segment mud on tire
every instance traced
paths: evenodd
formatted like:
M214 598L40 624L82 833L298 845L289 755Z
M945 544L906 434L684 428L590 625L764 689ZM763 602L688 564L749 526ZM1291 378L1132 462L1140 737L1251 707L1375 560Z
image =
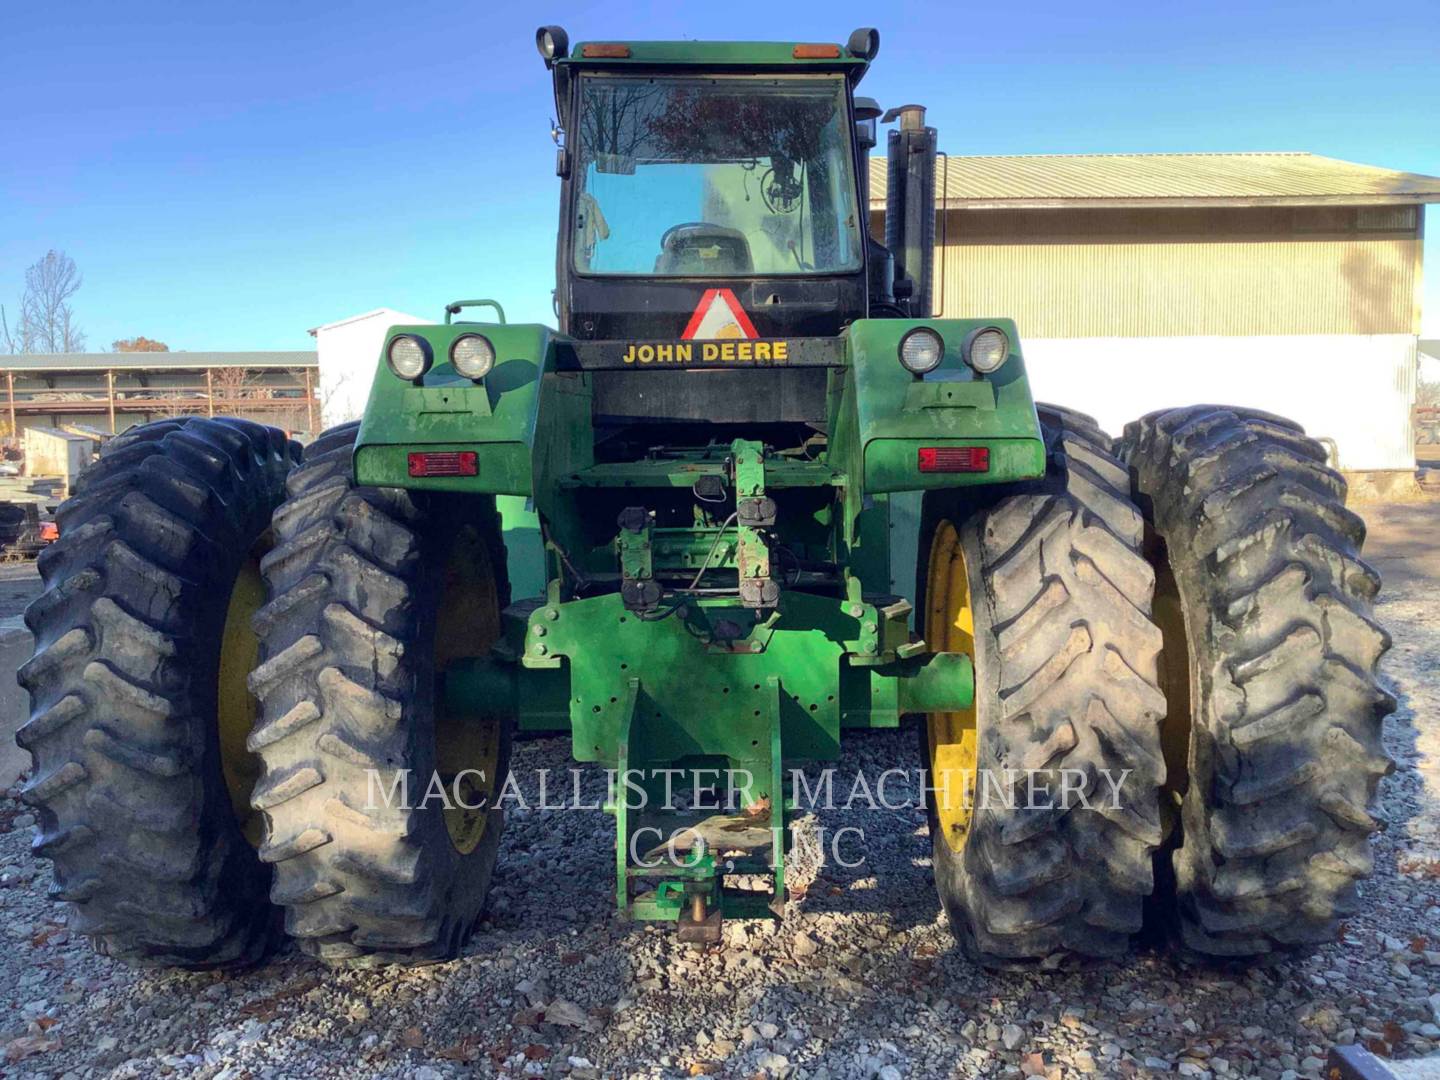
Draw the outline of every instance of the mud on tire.
M350 475L357 424L347 424L321 435L289 481L289 498L275 515L276 546L263 562L269 600L254 621L262 642L262 663L251 675L251 687L262 703L262 718L248 744L265 764L251 801L268 822L260 857L275 867L272 901L286 909L286 929L305 952L328 961L358 966L436 962L457 954L479 916L499 847L504 811L490 809L476 847L463 854L451 843L440 801L421 799L437 765L437 647L497 633L499 612L509 598L494 506L474 495L451 501L389 489L356 487ZM437 614L450 587L443 572L459 543L468 543L463 562L488 568L493 591L474 621L437 630ZM384 793L401 770L409 770L409 805ZM502 778L508 766L509 727L506 722L492 767Z
M114 439L57 511L61 537L38 557L45 590L25 613L37 650L18 675L31 697L31 717L15 736L36 762L21 797L38 811L33 851L54 861L52 896L72 902L71 928L90 936L97 951L133 965L203 968L251 963L266 951L277 921L267 896L269 874L245 838L222 769L218 725L221 644L236 578L266 531L299 449L277 430L245 421L195 418L139 426Z
M1173 576L1174 605L1183 618L1166 622L1167 695L1183 715L1167 717L1166 728L1187 745L1171 746L1182 833L1174 856L1174 912L1185 944L1206 955L1243 956L1333 939L1337 921L1355 908L1358 882L1373 869L1368 837L1378 826L1369 809L1380 777L1392 767L1381 746L1381 724L1396 702L1377 682L1376 667L1391 641L1371 612L1380 577L1358 557L1365 533L1363 521L1344 506L1346 482L1326 465L1325 450L1292 422L1260 412L1216 406L1198 406L1152 414L1128 426L1121 446L1151 525L1153 554Z
M1032 770L1055 792L1062 769L1085 777L1086 800L1066 809L1027 809L1023 790L1013 807L977 798L967 837L958 853L941 833L932 797L930 816L937 888L958 938L978 959L998 964L1070 953L1099 957L1123 952L1142 923L1142 904L1152 887L1152 854L1161 840L1156 791L1164 776L1158 726L1165 704L1156 684L1160 634L1149 618L1154 577L1140 553L1143 521L1130 500L1126 472L1109 452L1109 440L1087 416L1044 406L1039 411L1051 463L1045 480L1008 486L974 503L952 492L927 497L921 533L920 611L926 611L927 551L946 521L958 529L970 578L975 640L978 769L998 777L1007 769ZM1112 799L1102 769L1122 783L1120 798Z

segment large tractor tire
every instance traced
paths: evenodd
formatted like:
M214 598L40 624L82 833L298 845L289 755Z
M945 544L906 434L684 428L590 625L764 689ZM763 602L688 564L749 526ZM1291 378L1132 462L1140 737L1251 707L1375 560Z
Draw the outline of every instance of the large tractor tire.
M1121 447L1149 525L1148 546L1159 576L1156 609L1165 637L1163 671L1170 710L1163 728L1170 779L1164 796L1179 818L1173 853L1174 914L1184 944L1204 955L1239 958L1334 939L1337 921L1355 908L1358 881L1373 869L1368 836L1378 827L1369 810L1380 777L1392 767L1380 742L1382 722L1396 702L1377 682L1376 667L1390 640L1371 614L1380 579L1358 556L1365 532L1362 520L1344 507L1346 484L1326 463L1326 453L1297 424L1267 414L1216 405L1154 413L1127 427Z
M1152 889L1152 857L1161 840L1156 791L1165 777L1158 728L1166 707L1157 682L1161 634L1149 618L1154 576L1141 554L1142 519L1130 500L1127 475L1109 451L1109 440L1088 417L1043 406L1039 412L1050 458L1047 478L985 494L933 493L924 502L917 590L925 638L932 649L972 652L976 665L975 707L965 713L929 715L921 737L932 773L930 816L935 879L957 939L974 957L992 965L1122 953L1143 923L1143 902ZM1006 770L1020 770L1018 785L1010 786ZM1070 793L1060 798L1058 788L1067 776Z
M52 895L72 903L71 927L91 937L97 951L133 965L199 968L241 965L257 960L275 937L279 922L267 896L270 875L246 837L249 787L259 770L243 748L255 711L244 684L258 647L248 623L264 597L258 566L268 542L269 522L300 449L274 429L239 420L194 418L135 427L111 442L57 513L62 536L38 557L45 590L25 614L36 641L36 655L21 668L18 679L31 695L31 717L15 737L34 757L34 774L20 795L38 811L34 852L54 860Z
M356 425L348 424L321 435L289 481L289 497L273 518L277 544L262 564L270 600L255 618L264 651L250 684L262 704L262 719L248 743L265 765L251 800L267 821L260 857L274 866L273 901L286 909L286 927L304 951L323 960L357 966L430 963L456 956L479 918L499 847L504 813L493 796L507 771L512 721L499 713L459 715L443 707L444 670L458 658L483 655L498 636L500 612L509 599L504 554L492 501L475 498L421 497L401 490L357 487L350 476Z

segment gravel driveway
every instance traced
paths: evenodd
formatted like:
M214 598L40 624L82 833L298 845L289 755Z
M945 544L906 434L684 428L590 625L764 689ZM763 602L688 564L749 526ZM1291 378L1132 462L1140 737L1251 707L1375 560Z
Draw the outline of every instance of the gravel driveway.
M17 561L0 561L0 620L21 615L28 604L40 590L39 573L33 560Z
M731 923L724 949L701 953L676 944L668 930L625 925L611 916L611 818L597 811L512 813L487 923L461 962L413 972L331 973L288 951L260 970L236 976L136 973L110 965L65 930L63 908L46 900L48 868L30 859L28 813L13 800L0 801L0 1071L7 1076L438 1077L466 1075L881 1077L1143 1075L1317 1077L1329 1045L1358 1039L1406 1058L1440 1047L1440 690L1440 583L1429 577L1399 575L1378 609L1397 642L1385 665L1401 706L1387 724L1387 744L1398 771L1381 786L1385 819L1364 914L1348 923L1341 941L1307 957L1241 972L1190 965L1160 950L1142 947L1126 960L1083 969L999 974L980 971L955 951L929 879L929 846L918 812L828 811L804 827L864 826L866 865L849 870L801 856L791 881L802 893L783 926ZM842 768L875 779L889 766L914 766L914 731L848 737ZM520 746L515 764L520 775L570 768L566 741L551 737ZM597 770L586 775L586 802L601 793Z

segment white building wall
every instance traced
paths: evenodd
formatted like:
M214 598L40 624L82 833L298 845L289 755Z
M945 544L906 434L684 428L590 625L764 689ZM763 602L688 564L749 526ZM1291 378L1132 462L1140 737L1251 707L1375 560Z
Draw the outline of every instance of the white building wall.
M1440 355L1431 355L1421 351L1418 355L1418 376L1421 381L1434 384L1440 384Z
M1417 340L1413 334L1033 339L1022 335L1022 348L1035 399L1064 405L1092 414L1110 434L1119 436L1125 424L1152 410L1198 403L1242 405L1269 411L1298 421L1312 437L1334 440L1340 468L1348 470L1415 469L1411 410L1416 390Z
M389 328L398 324L421 324L433 321L392 309L384 308L319 327L312 332L316 338L319 369L319 397L324 428L359 418L363 415L372 383L380 361L380 352Z

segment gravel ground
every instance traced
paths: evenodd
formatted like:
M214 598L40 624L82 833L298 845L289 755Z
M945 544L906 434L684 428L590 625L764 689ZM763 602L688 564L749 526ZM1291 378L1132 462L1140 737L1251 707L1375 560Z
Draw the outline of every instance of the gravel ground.
M0 561L0 619L8 618L21 615L28 604L40 591L39 575L33 560L16 561Z
M1385 668L1401 703L1386 732L1398 771L1382 785L1384 818L1366 911L1348 924L1340 941L1311 955L1241 972L1190 965L1164 951L1142 947L1126 960L1082 969L999 974L980 971L955 950L929 880L929 843L918 811L834 811L806 820L804 831L860 824L866 832L865 865L849 870L801 856L791 881L802 894L783 925L730 923L724 948L701 953L675 943L669 931L627 925L611 917L610 817L595 811L515 813L508 826L488 921L461 961L415 972L330 972L287 950L264 968L239 975L137 973L111 965L66 931L63 908L46 900L49 869L28 854L29 816L18 802L0 801L0 1071L5 1076L410 1077L425 1080L464 1075L883 1077L1145 1075L1317 1077L1330 1044L1361 1040L1405 1058L1440 1047L1440 710L1440 580L1399 576L1379 610L1397 640ZM915 734L907 730L848 739L842 769L871 777L914 758ZM521 777L570 767L564 739L524 743L514 764ZM584 781L587 801L600 794L601 774L592 770Z

